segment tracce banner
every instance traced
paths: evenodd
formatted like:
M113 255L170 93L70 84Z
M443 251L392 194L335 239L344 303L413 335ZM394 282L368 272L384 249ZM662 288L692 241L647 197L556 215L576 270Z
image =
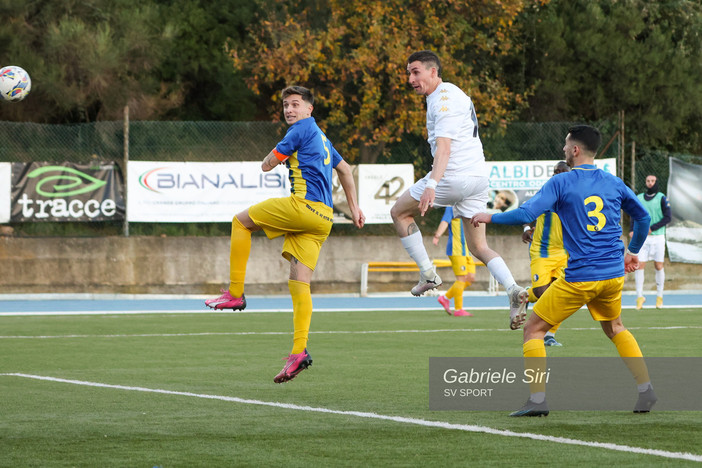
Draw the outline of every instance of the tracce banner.
M53 222L80 221L103 221L124 220L123 182L113 162L98 163L94 165L83 165L66 162L60 164L43 162L12 163L11 222L49 221Z
M11 163L0 163L0 223L7 223L10 221L11 209Z

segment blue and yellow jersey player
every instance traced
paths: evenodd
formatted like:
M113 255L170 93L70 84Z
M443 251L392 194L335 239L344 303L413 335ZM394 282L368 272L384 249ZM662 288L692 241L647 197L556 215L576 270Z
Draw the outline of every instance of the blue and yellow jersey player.
M313 362L306 348L312 312L310 284L322 245L330 233L333 219L332 200L332 169L336 170L347 199L353 222L359 228L363 227L365 218L357 203L355 185L350 167L341 157L311 116L313 108L313 95L309 89L299 86L291 86L282 91L284 118L290 126L285 136L263 160L262 171L267 172L284 163L289 170L291 193L289 197L268 199L250 207L233 218L230 249L230 285L219 298L204 301L208 307L219 310L224 309L243 310L246 306L244 287L247 264L251 249L251 232L263 230L269 239L284 236L282 254L291 264L288 284L293 304L293 347L284 367L274 378L274 383L288 382Z
M563 244L562 226L558 215L552 211L547 211L538 217L535 223L527 224L522 235L523 243L530 243L529 253L530 257L531 287L529 291L529 302L535 303L555 279L563 275L568 262L568 254ZM555 334L561 324L556 324L545 335L544 340L545 346L562 346L555 338ZM565 161L559 161L554 167L554 175L570 171L570 168Z
M448 230L448 240L446 254L450 260L456 279L445 295L439 296L438 300L445 310L447 314L455 316L473 316L463 309L463 292L475 279L475 264L467 246L463 226L462 218L454 215L452 207L446 207L442 218L436 231L432 242L437 246L441 236ZM454 302L454 310L453 315L449 304L452 298Z
M563 228L563 241L569 257L565 275L555 280L537 302L524 328L523 353L527 369L546 368L546 353L543 339L546 332L554 325L560 323L585 305L614 345L637 382L639 394L634 413L647 413L657 401L639 345L631 332L624 327L621 317L621 300L625 274L639 267L638 253L648 233L650 216L631 189L620 179L597 168L594 162L602 136L596 128L585 125L570 127L564 146L565 159L572 171L552 176L535 195L516 210L498 214L478 213L472 218L473 223L525 224L531 222L546 211L554 211L559 215ZM532 382L530 386L530 396L525 405L510 416L541 416L549 413L545 398L545 382ZM622 241L621 210L630 216L633 222L633 235L626 252Z

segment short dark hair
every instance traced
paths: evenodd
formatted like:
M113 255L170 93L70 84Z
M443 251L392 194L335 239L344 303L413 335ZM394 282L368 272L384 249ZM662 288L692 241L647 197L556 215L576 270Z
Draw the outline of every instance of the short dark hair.
M560 161L554 165L554 173L559 170L559 173L565 172L569 172L571 168L568 165L565 161Z
M587 151L596 154L601 142L601 133L597 128L587 125L577 125L569 128L569 132L571 139L575 140L581 143Z
M310 105L314 105L314 98L312 92L307 88L300 86L293 85L286 88L282 91L281 95L283 100L292 95L300 95L304 101L309 103Z
M408 59L408 64L416 61L420 61L425 67L429 68L434 66L437 70L438 77L441 77L441 67L440 60L437 54L432 51L428 50L422 50L424 51L413 52Z

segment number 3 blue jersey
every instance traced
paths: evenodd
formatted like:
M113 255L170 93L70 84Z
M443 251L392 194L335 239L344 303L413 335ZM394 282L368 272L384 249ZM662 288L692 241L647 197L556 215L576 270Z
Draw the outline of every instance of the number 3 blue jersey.
M562 224L564 245L569 254L568 266L565 271L565 278L567 282L596 281L605 280L624 276L622 229L620 223L622 209L635 220L648 223L649 215L632 190L627 187L622 180L591 165L576 166L572 171L555 175L544 184L540 191L515 211L522 211L522 215L533 220L546 210L557 212ZM492 221L496 223L511 224L506 213L493 215Z
M332 208L332 169L336 167L342 159L339 154L316 123L313 116L299 121L290 126L282 141L277 144L274 151L288 158L286 164L289 170L289 177L292 194L307 200L321 202Z

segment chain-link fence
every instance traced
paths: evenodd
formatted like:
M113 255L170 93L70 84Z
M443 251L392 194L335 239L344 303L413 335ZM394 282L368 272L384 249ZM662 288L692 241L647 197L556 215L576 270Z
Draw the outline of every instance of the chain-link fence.
M85 163L96 159L122 162L127 151L129 160L180 161L240 161L259 160L271 150L284 134L285 128L283 124L266 122L172 122L132 121L126 129L124 123L112 121L70 125L50 125L27 123L0 122L0 162L23 162L40 161ZM128 146L125 145L125 129L128 133Z
M284 123L261 122L217 122L131 121L126 129L124 121L111 121L69 125L53 125L29 123L0 122L0 162L29 162L36 161L88 163L97 160L113 160L121 166L126 154L130 160L179 161L258 161L269 152L282 137L287 127ZM489 161L548 160L562 159L564 139L571 122L523 123L511 123L507 128L482 135L486 157ZM702 156L654 151L636 146L635 142L626 142L623 163L620 159L620 138L611 139L617 133L617 123L611 120L594 123L603 133L603 146L600 157L618 159L618 166L625 169L620 175L637 192L643 191L645 175L654 174L658 176L661 188L667 186L669 166L668 157L675 157L690 163L702 163ZM378 159L377 163L413 163L419 174L425 174L431 166L431 155L426 141L420 137L408 135L400 142L389 145ZM128 144L125 144L125 131L128 131Z
M35 161L89 163L97 161L115 161L121 169L125 160L148 161L260 161L284 135L287 127L284 123L258 122L217 122L131 121L127 126L121 121L67 125L52 125L29 123L0 122L0 162L30 162ZM546 123L513 123L499 131L485 132L481 135L487 161L544 160L559 160L563 158L564 139L571 122L550 122ZM672 156L691 163L702 164L702 157L648 150L628 141L622 150L616 121L609 120L593 123L602 131L603 141L600 158L617 158L617 167L624 169L618 175L638 193L643 192L646 174L658 175L661 190L666 190L669 172L668 158ZM388 145L377 159L377 163L414 163L416 177L423 177L431 167L432 160L428 145L422 136L407 135L401 142ZM331 133L330 140L336 141Z

